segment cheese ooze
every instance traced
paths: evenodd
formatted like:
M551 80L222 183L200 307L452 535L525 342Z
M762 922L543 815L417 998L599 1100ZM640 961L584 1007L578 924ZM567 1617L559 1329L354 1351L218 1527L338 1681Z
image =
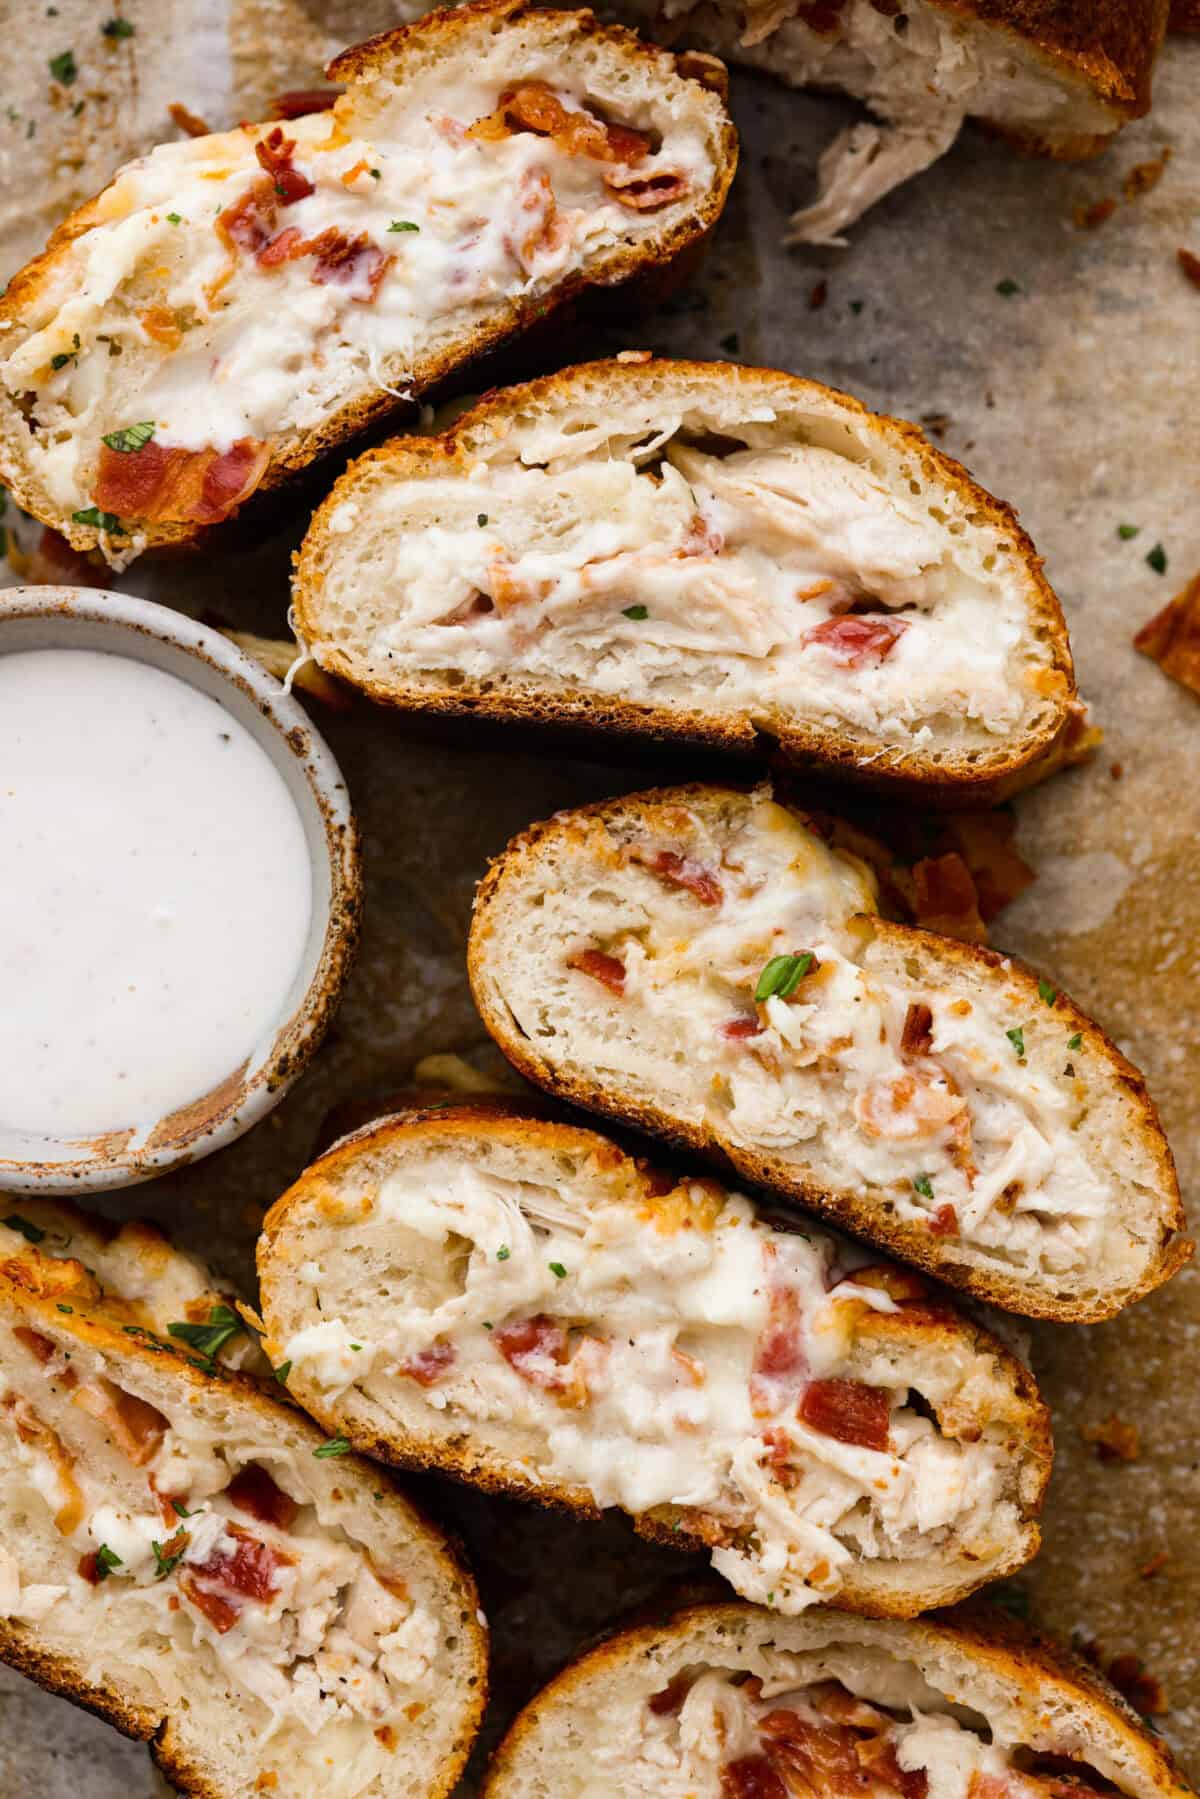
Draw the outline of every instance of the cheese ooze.
M595 254L661 230L664 210L703 191L715 168L702 126L644 101L646 149L632 164L558 148L553 137L517 127L507 136L468 137L472 125L491 116L513 81L538 84L572 117L588 108L586 93L558 91L547 51L532 49L517 68L512 38L502 34L480 48L472 75L349 97L337 111L158 147L123 170L100 201L98 221L80 235L24 311L22 339L0 364L0 378L14 396L26 396L36 473L57 506L84 509L93 501L103 435L152 422L156 449L229 453L235 444L276 442L320 427L357 395L374 398L385 388L403 399L413 363L506 302L544 291ZM273 135L287 146L282 185L273 189L255 150ZM630 200L630 182L662 183L663 199ZM131 479L135 450L119 455L114 471ZM218 222L240 203L250 208L241 220Z
M953 521L954 499L926 484L923 493L871 462L870 435L857 436L855 416L782 421L765 402L741 423L706 421L701 405L670 414L662 398L640 434L625 415L604 421L598 406L487 447L456 477L363 482L329 517L338 577L351 589L368 588L382 617L373 631L352 627L367 679L423 684L443 670L498 691L571 689L687 715L746 713L765 731L785 731L795 720L853 729L917 749L936 741L987 743L1022 726L1036 705L1047 654L1028 629L1028 586L1002 531Z
M10 873L0 889L0 1126L13 1131L73 1138L122 1128L147 1129L268 1054L301 966L312 913L312 871L303 825L278 769L250 732L214 699L172 674L128 657L91 650L51 649L0 654L0 865Z
M436 1149L385 1176L367 1215L353 1214L354 1300L324 1276L319 1251L297 1270L305 1310L320 1314L281 1347L295 1378L313 1382L326 1404L353 1386L381 1412L412 1426L413 1405L433 1407L439 1432L498 1426L533 1479L576 1489L635 1514L670 1505L718 1523L713 1563L744 1595L793 1612L839 1590L850 1562L922 1554L935 1542L986 1559L1015 1524L1013 1448L1006 1429L958 1442L912 1403L906 1386L847 1384L857 1321L865 1310L896 1311L886 1288L856 1282L852 1266L866 1258L818 1228L789 1233L772 1229L745 1199L705 1182L684 1183L656 1209L607 1200L602 1191L565 1204L553 1175L533 1180L521 1155L492 1145L486 1169Z

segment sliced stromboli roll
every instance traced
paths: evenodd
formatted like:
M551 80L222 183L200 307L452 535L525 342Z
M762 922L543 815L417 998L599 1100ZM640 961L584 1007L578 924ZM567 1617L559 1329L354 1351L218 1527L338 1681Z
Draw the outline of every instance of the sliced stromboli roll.
M324 1436L264 1384L213 1367L211 1358L178 1351L137 1325L121 1325L95 1301L86 1275L74 1291L48 1270L43 1294L0 1275L0 1432L6 1445L0 1482L0 1657L148 1744L155 1760L179 1790L212 1799L249 1799L264 1792L330 1792L352 1799L446 1795L453 1787L477 1729L485 1692L486 1650L474 1586L440 1532L420 1516L382 1474Z
M793 1799L799 1795L861 1793L883 1799L1193 1799L1164 1745L1096 1672L1055 1645L979 1608L906 1623L853 1619L822 1608L790 1620L734 1603L696 1605L617 1633L571 1663L524 1708L495 1753L483 1790L485 1799L649 1799Z
M1050 1457L1048 1418L1027 1370L994 1338L930 1297L922 1281L814 1225L801 1230L758 1215L748 1200L708 1179L662 1175L595 1133L489 1101L446 1105L386 1118L344 1140L313 1165L267 1215L258 1254L268 1352L287 1366L289 1391L330 1429L378 1457L594 1516L602 1506L622 1507L644 1535L678 1549L704 1548L739 1592L791 1612L824 1599L855 1610L904 1616L959 1597L1032 1556Z
M596 362L489 396L439 438L397 440L358 459L318 511L296 561L296 627L319 663L383 702L413 710L579 725L754 751L766 736L791 758L828 764L866 778L971 789L1010 778L1050 748L1067 723L1075 687L1062 611L1016 518L911 425L877 415L834 389L774 371L718 363Z
M1140 1075L1066 996L1006 957L878 917L874 878L855 857L830 846L799 812L776 803L769 793L695 785L562 812L516 839L493 865L478 894L468 957L474 995L488 1029L517 1069L551 1091L675 1141L715 1154L746 1177L797 1200L977 1295L1024 1314L1079 1321L1105 1318L1164 1281L1190 1254L1172 1157Z
M679 59L585 13L524 10L523 0L481 0L345 51L328 70L347 90L330 111L161 146L126 167L102 194L66 221L43 254L10 282L0 307L0 456L5 480L22 505L84 549L97 544L119 564L149 545L185 542L232 514L255 491L279 486L319 456L587 286L608 286L666 263L716 222L736 161L736 139L719 93L723 71L710 59Z

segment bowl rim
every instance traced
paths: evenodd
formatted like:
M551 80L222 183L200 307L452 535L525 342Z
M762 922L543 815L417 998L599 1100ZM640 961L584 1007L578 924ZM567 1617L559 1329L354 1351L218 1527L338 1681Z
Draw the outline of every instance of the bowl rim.
M111 630L115 654L122 639L132 646L151 639L175 652L166 671L186 680L189 659L217 676L217 685L238 690L262 725L246 724L268 755L272 736L298 769L323 829L330 886L319 955L305 990L278 1027L269 1051L252 1069L246 1061L207 1093L163 1116L149 1130L126 1127L79 1139L42 1137L65 1152L43 1160L0 1156L0 1191L55 1193L99 1191L138 1184L207 1155L237 1139L275 1107L307 1066L332 1020L356 953L362 910L360 839L347 785L335 757L305 711L278 680L220 632L160 603L109 590L61 586L14 587L0 592L0 656L6 626L18 620L76 621ZM130 647L132 660L149 660ZM28 643L23 648L68 646ZM317 866L310 843L310 864Z

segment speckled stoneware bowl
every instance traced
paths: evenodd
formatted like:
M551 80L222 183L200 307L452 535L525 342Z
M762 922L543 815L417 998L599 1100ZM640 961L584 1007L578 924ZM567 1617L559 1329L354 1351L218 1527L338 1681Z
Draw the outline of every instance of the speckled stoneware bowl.
M209 1154L244 1133L276 1105L316 1049L333 1015L352 959L359 925L361 890L356 828L345 783L335 759L301 707L276 680L218 633L160 605L110 592L50 586L12 589L0 595L0 653L61 648L105 651L142 661L184 680L216 700L250 732L280 773L301 820L312 873L312 914L305 949L266 1053L233 1069L215 1088L155 1122L78 1140L28 1134L0 1124L0 1190L68 1193L132 1185Z

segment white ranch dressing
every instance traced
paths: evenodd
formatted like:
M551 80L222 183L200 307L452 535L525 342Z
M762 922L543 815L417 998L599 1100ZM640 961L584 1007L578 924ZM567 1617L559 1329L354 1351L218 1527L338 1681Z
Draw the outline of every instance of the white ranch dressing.
M0 655L0 1126L68 1138L147 1125L203 1095L268 1046L301 961L313 908L311 868L300 816L267 752L217 701L162 669L102 651L49 649Z

